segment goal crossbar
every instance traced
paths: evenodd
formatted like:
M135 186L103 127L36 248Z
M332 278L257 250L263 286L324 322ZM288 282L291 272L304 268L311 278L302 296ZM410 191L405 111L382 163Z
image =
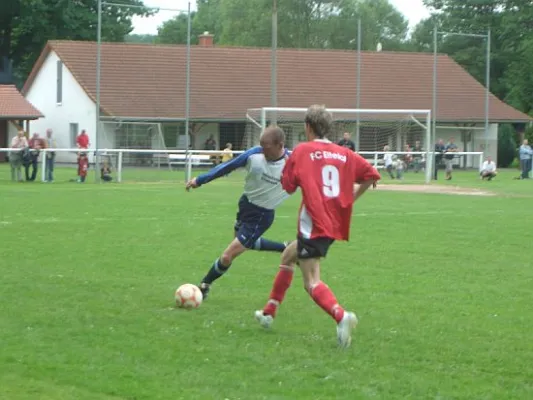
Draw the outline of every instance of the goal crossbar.
M425 132L426 159L431 167L426 169L425 182L429 183L433 174L434 163L433 160L434 155L432 151L433 145L431 138L431 109L361 109L357 108L353 109L343 108L327 108L328 111L334 115L334 119L342 120L342 115L349 115L349 120L357 122L357 133L359 141L359 128L360 124L364 124L369 114L376 116L383 115L385 121L398 116L403 116L395 119L409 120L422 128ZM304 116L308 109L303 107L261 107L261 108L249 108L246 113L246 118L258 128L264 130L267 126L268 122L272 116L276 123L280 120L287 119L287 113L300 114L303 123Z
M420 114L422 115L427 114L432 112L428 109L358 109L336 108L327 108L328 111L332 113L362 113L385 114ZM283 112L299 112L303 113L307 112L308 108L278 107L264 107L260 108L252 108L248 111Z

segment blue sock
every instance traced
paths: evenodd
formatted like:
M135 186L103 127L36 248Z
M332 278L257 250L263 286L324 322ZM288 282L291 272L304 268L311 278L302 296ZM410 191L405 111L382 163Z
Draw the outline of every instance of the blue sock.
M229 268L231 264L229 266L225 266L221 264L220 259L217 259L213 264L210 269L206 275L202 280L202 283L210 284L214 281L221 277Z
M286 247L285 243L277 242L262 238L259 238L254 244L253 248L254 250L265 251L282 252L284 251Z

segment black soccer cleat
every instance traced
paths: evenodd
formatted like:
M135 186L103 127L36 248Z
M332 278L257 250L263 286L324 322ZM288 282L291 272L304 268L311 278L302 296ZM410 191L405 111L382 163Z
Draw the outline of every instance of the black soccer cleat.
M210 290L210 284L209 284L202 282L198 287L202 293L203 299L204 300L207 298Z

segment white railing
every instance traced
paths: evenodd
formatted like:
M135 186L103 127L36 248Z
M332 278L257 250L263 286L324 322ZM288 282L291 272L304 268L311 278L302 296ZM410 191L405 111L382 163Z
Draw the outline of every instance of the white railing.
M98 149L99 157L116 153L117 157L117 182L122 182L123 157L124 153L133 154L149 154L166 156L169 168L173 165L183 165L186 167L187 177L192 176L192 166L202 166L213 165L208 159L214 155L220 156L224 153L220 150L179 150L135 149ZM41 162L41 178L43 182L46 180L46 152L79 153L81 149L63 148L56 149L44 149L40 150ZM364 157L375 166L379 168L383 160L384 151L377 152L365 151L357 152ZM436 152L388 152L398 156L409 154L413 156L418 155L422 156L427 166L427 159L432 160ZM483 162L483 152L456 152L453 156L469 156L478 157L478 165L472 167L480 168ZM4 148L0 148L0 152L20 151L22 149ZM83 152L89 154L95 154L97 149L84 149ZM245 151L231 151L234 155L243 153Z
M221 155L224 153L220 150L190 150L152 149L98 149L98 154L100 157L112 154L117 154L117 182L122 182L122 177L123 157L124 153L133 154L157 154L167 156L168 163L170 163L169 168L172 164L179 165L186 165L187 177L192 176L192 169L193 165L212 165L209 163L196 163L197 159L195 155ZM79 153L81 152L89 154L95 154L97 150L93 149L63 148L48 148L46 149L40 149L41 163L41 178L43 182L46 181L46 152ZM0 152L20 151L20 148L0 148ZM185 155L185 160L172 159L171 155ZM242 153L245 151L232 151L233 155ZM203 161L202 157L199 161Z
M418 155L422 156L425 163L428 159L432 160L436 152L382 152L384 151L376 152L362 151L357 153L363 156L368 155L372 155L372 160L369 160L374 166L379 165L379 161L383 159L383 154L390 153L394 155L409 155L413 156ZM478 168L481 168L482 164L483 164L484 154L483 152L454 152L454 158L458 156L469 156L478 157Z

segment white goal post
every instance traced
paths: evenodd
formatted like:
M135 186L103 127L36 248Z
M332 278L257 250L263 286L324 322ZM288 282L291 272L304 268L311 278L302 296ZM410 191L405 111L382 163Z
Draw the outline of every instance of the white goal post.
M425 182L430 183L433 174L434 162L433 144L431 138L431 110L425 109L352 109L328 108L335 122L331 140L335 141L339 140L344 132L353 133L358 153L364 155L374 154L376 165L378 156L384 154L383 147L388 144L392 153L401 153L407 140L413 140L413 128L417 129L418 140L423 143L423 152L412 152L413 155L420 154L425 155L426 165L429 167L425 169ZM260 133L269 125L278 125L283 128L289 137L287 145L291 147L301 141L306 140L302 136L303 122L308 108L274 107L264 107L247 109L246 118L251 124L251 130L255 129ZM257 144L258 136L252 137L253 133L248 139L248 146Z

